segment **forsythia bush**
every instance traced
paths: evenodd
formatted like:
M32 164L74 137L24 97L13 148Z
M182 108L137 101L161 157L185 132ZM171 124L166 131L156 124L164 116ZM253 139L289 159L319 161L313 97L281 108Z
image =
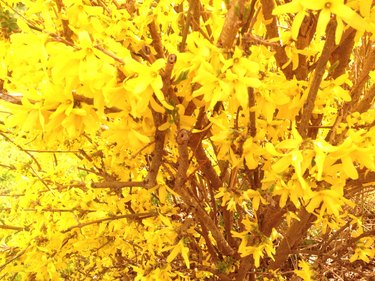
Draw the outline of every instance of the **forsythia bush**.
M1 35L0 48L0 129L2 152L0 164L0 280L239 280L326 280L338 277L347 280L367 280L374 273L375 241L375 127L375 5L372 0L230 0L169 0L74 0L26 1L0 0Z

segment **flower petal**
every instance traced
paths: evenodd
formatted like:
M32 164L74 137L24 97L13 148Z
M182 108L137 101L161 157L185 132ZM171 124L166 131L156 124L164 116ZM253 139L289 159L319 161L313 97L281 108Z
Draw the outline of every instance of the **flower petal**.
M343 4L342 5L338 5L333 8L332 11L334 13L349 25L357 30L362 31L364 31L366 27L366 23L364 19L355 12L349 7Z
M294 19L291 29L292 34L292 38L295 40L297 40L300 28L301 25L305 17L306 13L303 11L299 11L301 12L298 12Z
M317 36L316 34L318 41L320 37L321 36L324 34L325 34L326 28L330 20L330 16L331 16L330 10L326 9L322 9L324 10L321 10L318 21L316 30Z

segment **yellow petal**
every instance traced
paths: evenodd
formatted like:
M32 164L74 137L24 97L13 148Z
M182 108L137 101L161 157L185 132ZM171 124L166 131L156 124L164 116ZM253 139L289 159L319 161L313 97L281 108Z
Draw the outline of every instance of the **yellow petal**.
M337 25L335 35L335 44L338 45L339 45L341 40L344 29L343 21L339 18L337 18Z
M156 96L162 105L166 108L170 110L173 110L173 106L166 102L163 94L161 90L159 89L154 89L155 96Z
M319 150L317 150L315 158L315 162L318 170L317 173L316 179L319 181L321 181L322 177L323 169L326 156L327 155L323 152Z
M318 195L317 195L311 199L309 203L306 208L306 209L309 213L313 213L315 209L319 207L322 201L322 198L319 193Z
M360 8L360 14L364 17L368 17L370 15L371 5L372 7L373 0L361 0L360 2L359 0Z
M303 0L305 1L301 1L301 4L304 8L312 10L319 10L323 9L326 2L325 0Z
M344 172L351 178L354 179L358 179L358 174L357 170L354 165L352 159L348 156L346 156L341 159L342 160L342 164Z
M181 247L181 254L184 260L185 264L188 269L190 268L190 263L188 255L189 251L189 248L183 245ZM182 243L183 243L182 239L181 242Z
M145 144L149 143L150 141L150 139L146 136L138 132L137 130L131 129L131 131L136 138L141 142Z
M331 16L330 10L326 9L322 9L324 10L321 10L318 21L316 30L317 36L318 41L322 35L325 34L326 28L330 20L330 16Z
M150 105L153 110L159 113L165 113L165 108L160 105L159 102L158 104L152 96L150 100Z
M299 33L300 27L303 21L305 16L305 12L303 11L301 11L297 13L293 21L292 28L291 26L292 38L295 40L297 40Z
M277 15L289 13L296 13L300 11L303 8L298 1L292 1L292 2L282 5L275 7L273 11L272 12L273 15Z
M289 155L286 156L280 159L275 163L272 166L272 170L276 172L276 173L280 173L284 171L288 168L291 163L291 156Z
M168 262L166 263L171 263L177 256L181 251L181 246L179 242L173 249L168 256L166 261Z
M276 156L282 156L285 154L280 153L277 151L276 150L273 144L271 143L266 143L265 147L267 152L269 152L271 155Z

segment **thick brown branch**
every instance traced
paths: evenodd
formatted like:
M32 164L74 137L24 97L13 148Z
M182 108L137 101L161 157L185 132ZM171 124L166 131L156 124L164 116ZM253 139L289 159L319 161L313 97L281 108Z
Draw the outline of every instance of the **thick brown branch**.
M244 8L244 0L235 0L229 5L231 5L226 15L225 21L220 35L218 40L218 44L220 47L227 48L227 49L231 48L234 42L238 32L241 26L241 22Z
M179 157L178 162L179 166L176 177L175 182L174 188L176 192L180 195L183 200L188 206L192 207L195 213L196 217L200 220L201 224L205 226L209 230L216 241L218 249L220 250L222 254L231 256L235 254L235 250L228 244L220 230L212 220L201 205L196 201L194 197L190 195L185 184L186 179L186 175L189 165L188 143L190 138L190 133L185 130L180 130L177 135L176 142L178 143Z
M274 38L278 38L279 36L276 17L272 15L272 12L275 6L274 1L272 0L261 0L262 9L265 21L269 23L266 26L267 31L267 35L269 39ZM293 77L292 65L290 63L287 67L283 68L282 67L285 63L289 61L289 60L283 47L279 46L276 46L275 49L276 52L275 57L278 65L282 70L284 74L288 80L292 79Z
M365 94L364 96L353 109L352 112L358 112L362 113L366 111L372 107L370 106L373 106L375 102L375 84L373 84L370 88Z
M311 13L306 16L305 17L301 25L296 43L296 47L298 50L302 50L306 48L310 43L313 37L316 27L317 22L314 15ZM299 63L297 68L294 72L295 75L298 80L306 80L308 76L309 70L308 72L308 67L307 56L299 53L298 58Z
M245 279L250 269L254 267L254 260L252 255L248 255L248 256L242 258L238 272L236 276L236 281L249 280L254 280L253 275L255 274L251 274L249 279Z
M337 66L330 75L334 79L345 73L346 67L348 66L354 45L354 41L356 33L356 30L350 27L345 31L343 35L342 40L335 50L332 53L332 55L330 59L331 65L333 65L337 62Z
M157 57L159 58L163 58L164 56L163 46L162 43L159 32L156 25L155 21L153 20L148 26L153 42L152 40L152 45L157 53Z
M157 177L162 161L164 150L165 139L166 131L161 131L157 128L163 123L163 118L162 114L158 113L153 110L152 109L152 113L156 130L155 133L155 140L154 138L155 145L149 169L148 175L146 181L146 187L150 188L154 187L157 183Z
M337 26L336 20L331 20L327 28L327 37L323 49L322 53L318 61L316 69L314 75L305 104L303 108L303 112L299 126L299 132L303 138L307 137L308 131L307 131L313 110L318 91L325 72L326 65L329 59L335 43L335 36L336 24Z
M310 227L315 218L315 216L309 213L304 209L302 209L299 214L300 221L295 221L291 226L276 250L275 259L270 265L270 269L276 270L276 269L280 268L287 259L289 255L294 249L298 244L301 239L305 236L307 231Z
M105 49L101 46L100 45L96 45L93 47L99 50L105 54L121 64L125 64L125 63L121 58L117 56L113 53Z

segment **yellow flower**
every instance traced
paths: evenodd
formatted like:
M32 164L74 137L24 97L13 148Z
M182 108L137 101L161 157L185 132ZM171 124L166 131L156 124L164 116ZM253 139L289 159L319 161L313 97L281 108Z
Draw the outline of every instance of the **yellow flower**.
M344 4L344 0L295 0L291 2L274 8L273 14L276 15L287 13L297 13L292 24L292 35L293 39L297 38L300 27L307 10L320 11L316 32L316 38L320 38L324 33L333 13L336 16L337 24L335 40L337 45L340 42L344 28L344 22L359 31L364 31L366 24L365 20L348 6Z
M319 35L323 34L330 20L332 14L336 15L337 22L336 39L336 44L338 44L341 38L343 31L343 26L342 21L343 21L355 29L359 31L364 31L364 27L366 26L365 20L349 7L344 4L344 0L305 0L300 2L304 8L314 10L320 10L319 17L317 25L317 34Z

